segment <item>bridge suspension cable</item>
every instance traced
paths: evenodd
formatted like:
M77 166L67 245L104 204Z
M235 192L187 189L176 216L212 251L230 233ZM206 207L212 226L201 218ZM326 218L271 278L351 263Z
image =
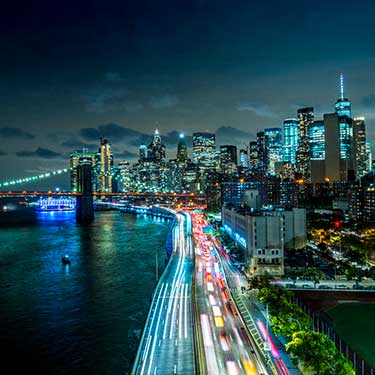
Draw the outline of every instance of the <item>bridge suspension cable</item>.
M23 184L26 183L33 182L52 177L65 173L70 172L71 168L63 168L65 169L54 170L56 171L49 172L34 176L17 179L15 179L8 181L0 182L0 188L5 187Z

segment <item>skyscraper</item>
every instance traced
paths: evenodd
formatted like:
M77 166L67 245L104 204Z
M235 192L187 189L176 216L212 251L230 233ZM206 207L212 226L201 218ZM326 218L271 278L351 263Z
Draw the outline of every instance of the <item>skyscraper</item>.
M153 161L158 164L162 164L165 160L166 153L165 152L165 147L162 142L161 139L158 129L156 129L154 135L153 139L151 143L148 148L150 150L151 154L152 161Z
M268 172L269 157L268 146L267 138L264 131L257 133L257 141L258 161L257 172L262 175L265 176Z
M97 187L97 191L102 192L112 192L112 173L113 159L113 155L111 151L111 146L107 139L100 139L100 146L99 151L97 157L97 167L98 165L97 180L98 185Z
M215 170L216 149L215 134L211 133L199 132L195 132L197 133L193 133L193 162L198 165L201 170Z
M357 179L362 177L368 173L368 159L366 143L366 131L364 117L354 117L353 128L354 152L354 160L356 176Z
M298 123L297 119L289 118L290 119L285 119L283 124L284 132L283 156L283 161L294 164L296 163L296 156L298 141Z
M264 130L264 133L267 141L268 147L268 171L271 175L275 175L275 162L282 162L282 128L269 128Z
M309 167L309 159L310 155L309 151L308 132L308 126L313 123L314 119L314 111L312 107L305 107L307 108L302 108L297 111L298 125L298 143L296 159L296 170L300 173L302 178L308 180L310 176Z
M324 122L322 121L315 121L309 125L308 130L308 136L310 151L310 160L325 160L325 143Z
M249 144L249 165L250 173L253 174L257 173L257 169L259 162L258 152L258 148L257 141L250 141Z
M188 151L185 137L183 133L181 133L179 137L179 140L177 148L177 161L180 163L184 163L187 161L188 155Z
M335 105L335 110L339 117L344 116L351 117L351 103L348 98L345 98L344 93L344 80L342 72L340 75L340 86L339 97Z
M309 169L310 173L310 181L314 183L320 182L324 182L325 180L325 130L323 121L315 121L308 126L308 136L310 152L310 165Z
M249 159L248 150L246 149L240 149L240 166L247 171L249 168Z
M73 192L77 192L78 190L78 176L77 167L84 159L87 163L87 159L90 159L92 168L96 167L95 166L96 158L96 153L91 153L85 148L81 150L83 151L76 151L70 154L70 164L71 170L70 174L71 180L71 191ZM95 176L93 173L93 180L95 180Z
M237 147L233 145L221 145L220 148L220 164L222 172L226 174L232 174L237 172Z

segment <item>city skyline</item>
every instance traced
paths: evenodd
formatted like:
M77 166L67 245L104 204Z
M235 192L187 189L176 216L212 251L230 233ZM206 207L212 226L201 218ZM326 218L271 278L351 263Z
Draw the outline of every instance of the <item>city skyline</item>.
M374 103L372 65L374 55L371 29L374 21L368 16L375 5L367 1L355 6L348 2L333 1L313 8L303 2L293 2L282 6L273 1L268 4L249 4L240 1L236 8L224 2L197 1L184 5L167 2L155 5L143 1L136 5L109 3L105 8L95 1L90 4L83 2L56 10L48 4L25 6L23 15L9 5L1 24L5 58L2 62L0 91L2 95L0 134L5 141L0 148L0 174L10 168L30 173L50 171L53 164L64 165L59 157L85 145L92 145L92 130L107 124L118 124L125 128L120 139L115 131L105 136L111 140L118 153L130 152L129 157L136 155L138 138L151 133L157 127L163 136L206 130L222 134L222 141L218 135L218 143L227 144L229 139L241 140L244 134L254 135L263 128L281 127L283 119L294 116L298 108L313 106L317 118L330 111L339 95L338 76L342 71L345 76L345 90L353 105L353 112L366 118L369 139L374 140ZM345 21L351 25L342 43L336 43L336 32ZM170 17L165 14L163 5L168 6ZM205 22L209 16L212 22Z

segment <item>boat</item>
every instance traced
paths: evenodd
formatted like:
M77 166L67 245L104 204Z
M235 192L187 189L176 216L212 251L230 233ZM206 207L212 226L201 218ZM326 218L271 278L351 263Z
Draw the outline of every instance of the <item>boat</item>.
M69 255L65 255L65 256L61 258L63 264L66 265L70 265L71 263L70 258L69 260Z

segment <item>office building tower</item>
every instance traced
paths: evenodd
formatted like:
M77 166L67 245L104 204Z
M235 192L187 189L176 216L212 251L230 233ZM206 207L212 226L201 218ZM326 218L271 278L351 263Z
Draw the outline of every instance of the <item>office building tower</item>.
M195 132L197 133L193 133L193 162L202 170L214 170L216 161L216 149L215 134L211 133L199 132Z
M344 81L343 74L341 74L340 77L340 86L339 97L337 101L336 100L335 108L336 112L340 118L342 116L351 117L351 103L348 98L345 98L344 93Z
M71 191L74 192L78 192L78 181L77 168L79 164L80 164L84 159L87 164L87 159L91 160L91 167L93 168L95 167L96 157L96 153L91 153L85 148L80 151L76 151L70 154L70 165L71 169L70 173ZM93 182L95 179L95 175L93 172Z
M159 165L163 163L164 163L166 154L166 149L161 140L161 137L158 130L156 128L153 139L151 143L148 148L150 153L151 153L151 157L152 161Z
M275 170L275 163L282 161L282 149L283 151L282 142L282 128L269 128L264 130L264 133L267 141L268 149L268 171L271 175L275 175L276 171Z
M249 168L249 157L247 149L240 149L240 166L247 171Z
M305 180L309 180L310 176L309 166L310 155L309 148L308 133L308 129L309 125L313 123L314 119L314 111L312 107L305 107L307 108L302 108L297 111L298 125L298 142L296 160L296 167L297 171L301 176Z
M249 169L251 174L253 174L257 173L257 168L259 163L258 152L258 146L257 141L250 141L249 144Z
M324 121L315 121L308 126L308 137L310 153L310 168L309 166L310 174L310 180L314 183L321 182L325 182L325 136Z
M99 151L97 155L97 160L96 164L97 168L97 187L96 191L101 192L112 192L112 175L113 159L113 155L111 150L111 146L107 139L101 139L100 144Z
M295 164L296 162L296 157L298 142L298 123L297 119L291 118L289 119L285 119L283 125L284 132L283 153L283 161L288 163Z
M362 177L368 173L368 157L366 143L366 131L364 117L355 117L353 123L353 133L354 155L354 163L355 167L356 177L358 179Z
M333 182L340 181L346 181L354 179L353 161L350 153L342 152L342 120L352 120L347 117L339 117L336 112L329 114L324 114L324 121L325 143L325 173L328 180Z
M185 137L183 133L181 133L179 137L179 140L177 148L177 161L180 163L184 163L187 161L188 157L188 150Z
M233 164L237 165L238 161L237 154L237 147L233 145L221 145L220 148L220 155L226 155L226 156Z
M146 145L140 145L139 150L139 162L143 162L149 159L150 157L150 156L149 150Z
M257 142L258 160L257 171L260 175L264 176L268 174L269 156L267 139L265 133L266 132L258 132L257 135Z
M373 170L373 166L372 168L373 163L372 154L371 142L367 141L366 142L366 157L367 169L366 167L367 173L371 173Z
M220 148L219 154L220 166L221 172L225 174L233 174L237 173L237 147L232 145L221 145Z

